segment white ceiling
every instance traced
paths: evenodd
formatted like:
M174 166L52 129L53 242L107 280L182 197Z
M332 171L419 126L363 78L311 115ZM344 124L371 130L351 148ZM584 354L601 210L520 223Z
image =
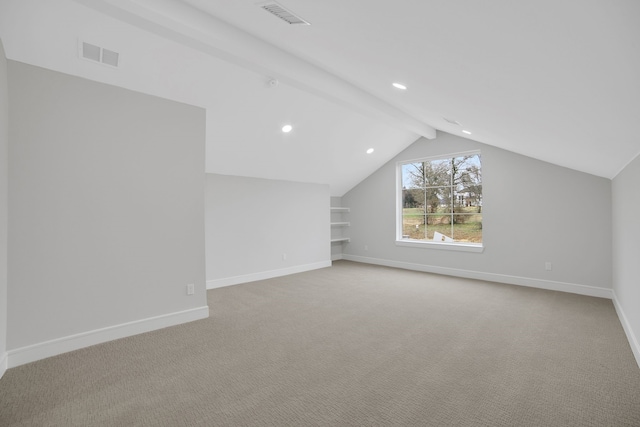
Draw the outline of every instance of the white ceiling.
M8 58L207 108L207 172L330 184L332 195L343 194L420 136L435 137L434 128L460 135L463 128L472 132L471 139L600 176L612 178L640 151L640 139L635 128L640 114L640 1L632 0L538 0L529 2L506 0L476 1L395 0L391 3L375 0L282 0L278 2L313 24L309 26L288 25L256 6L255 0L0 0L0 32ZM122 64L118 71L78 59L77 44L79 38L121 53ZM285 122L294 125L294 131L284 136L279 129ZM390 86L396 80L410 87L405 93ZM444 118L456 119L462 126L450 125ZM274 77L281 83L275 88L267 83ZM376 148L372 155L364 154L368 147Z

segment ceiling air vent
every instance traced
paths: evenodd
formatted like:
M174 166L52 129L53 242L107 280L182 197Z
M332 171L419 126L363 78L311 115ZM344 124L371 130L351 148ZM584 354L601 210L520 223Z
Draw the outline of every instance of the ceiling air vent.
M289 10L285 8L281 5L275 2L270 1L265 3L259 3L258 6L286 22L293 25L310 25L310 23L299 17Z
M113 67L118 67L119 63L119 53L103 48L99 46L82 41L80 44L80 57L87 60L104 64Z

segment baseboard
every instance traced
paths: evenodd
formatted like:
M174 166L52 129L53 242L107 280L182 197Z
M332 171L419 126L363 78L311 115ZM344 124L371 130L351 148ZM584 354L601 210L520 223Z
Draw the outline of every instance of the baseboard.
M7 359L8 361L8 356L6 352L5 352L0 355L0 380L8 368L8 364Z
M613 303L619 319L621 323L624 330L633 353L638 366L640 369L640 344L636 334L634 332L620 304L614 290L613 295Z
M336 261L344 259L344 258L343 254L335 254L331 256L331 261Z
M276 270L272 270L244 275L218 279L210 280L207 281L207 290L244 283L284 276L313 270L332 266L331 265L331 261L323 261L315 263L296 266Z
M612 290L604 288L561 282L491 273L435 266L402 262L398 261L366 257L344 254L343 259L351 261L373 264L405 269L439 274L510 284L564 292L597 297L612 299Z
M8 351L7 368L11 368L53 356L93 345L98 344L171 326L206 318L210 315L208 306L196 308L112 326L56 339L19 348Z

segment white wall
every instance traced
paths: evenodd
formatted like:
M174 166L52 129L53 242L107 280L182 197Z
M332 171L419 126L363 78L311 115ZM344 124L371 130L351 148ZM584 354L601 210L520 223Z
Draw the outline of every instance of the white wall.
M205 113L202 109L137 93L16 62L9 61L9 224L8 349L10 366L102 341L207 316L204 253L204 179ZM195 283L196 295L186 296L186 284Z
M206 251L207 287L212 288L283 275L330 266L330 195L328 186L324 185L211 174L207 174L206 197Z
M8 209L8 96L7 73L7 62L2 42L0 39L0 378L6 370L6 354L7 298L7 245Z
M610 208L611 186L609 180L557 166L446 133L440 132L435 140L420 139L342 197L342 204L351 208L350 244L344 247L344 258L436 272L587 294L611 297L611 212ZM396 161L481 149L483 178L483 237L485 249L483 253L473 253L395 246L396 192ZM552 261L553 271L545 271L545 261Z
M638 265L640 258L640 223L637 218L640 211L640 201L637 186L640 181L640 156L638 156L621 172L613 179L612 190L613 224L613 289L615 294L614 301L619 315L639 366L640 366L640 279Z

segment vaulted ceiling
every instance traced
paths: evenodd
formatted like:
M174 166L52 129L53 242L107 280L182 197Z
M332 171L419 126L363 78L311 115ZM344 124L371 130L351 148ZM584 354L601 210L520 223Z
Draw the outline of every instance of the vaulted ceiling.
M633 0L542 0L532 1L348 0L277 0L280 4L312 25L290 25L262 9L257 0L0 0L0 36L10 59L207 108L207 172L329 184L333 195L343 194L421 136L433 138L437 129L592 174L612 179L640 150L640 139L636 130L640 109L640 2ZM119 53L120 65L116 69L79 58L79 41L85 41ZM394 81L407 85L407 91L391 87ZM284 135L282 125L291 123L293 131Z

